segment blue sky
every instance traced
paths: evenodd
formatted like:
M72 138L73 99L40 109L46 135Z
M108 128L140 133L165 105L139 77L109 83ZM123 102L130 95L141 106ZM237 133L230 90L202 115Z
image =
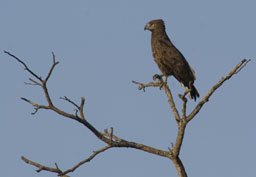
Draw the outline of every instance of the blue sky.
M255 177L256 144L255 139L255 93L256 87L255 78L255 45L256 37L255 12L256 2L247 0L206 1L200 0L191 1L167 0L156 1L150 0L131 1L111 0L107 1L87 0L70 1L66 0L1 0L0 13L1 28L0 39L0 49L9 51L24 60L31 69L44 78L52 64L51 51L55 52L56 58L59 62L48 83L49 92L57 106L74 114L74 107L58 97L66 96L79 103L81 95L86 98L85 109L86 119L102 132L106 128L114 127L114 134L128 140L138 142L166 150L175 139L177 130L176 123L163 92L156 88L148 88L145 93L138 91L136 86L130 81L151 82L153 75L160 72L151 55L150 32L143 30L146 23L151 20L160 18L164 19L169 37L195 70L197 77L195 84L202 98L214 84L244 58L253 59L243 70L218 89L194 120L188 125L180 156L190 177L202 176L213 177L219 176L246 177ZM60 116L50 111L40 110L34 117L30 114L33 110L32 106L22 101L19 97L25 97L41 104L46 103L42 90L38 87L25 85L30 76L21 65L2 52L0 54L1 105L0 134L1 146L0 157L1 175L6 177L29 176L57 176L47 172L35 173L36 168L26 164L19 158L23 155L30 159L49 166L54 166L55 161L63 171L91 155L92 151L99 149L104 146L92 133L78 123ZM144 176L153 177L177 176L174 166L170 160L136 150L126 149L111 149L101 154L89 163L76 170L71 176L81 177L86 175L92 177L107 176L140 177ZM181 103L177 95L185 91L173 77L168 82L178 107ZM195 102L189 101L188 112L196 106Z

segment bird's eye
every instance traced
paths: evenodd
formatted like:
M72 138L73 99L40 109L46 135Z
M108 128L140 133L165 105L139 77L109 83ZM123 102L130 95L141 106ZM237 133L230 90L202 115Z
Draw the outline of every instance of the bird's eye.
M152 22L151 27L155 27L155 24L153 23Z

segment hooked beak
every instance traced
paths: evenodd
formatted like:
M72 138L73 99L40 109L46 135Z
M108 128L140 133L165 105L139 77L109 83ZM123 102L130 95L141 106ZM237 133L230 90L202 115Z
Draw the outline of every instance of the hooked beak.
M147 30L149 30L148 26L149 28L149 24L146 24L145 28L144 26L144 31Z

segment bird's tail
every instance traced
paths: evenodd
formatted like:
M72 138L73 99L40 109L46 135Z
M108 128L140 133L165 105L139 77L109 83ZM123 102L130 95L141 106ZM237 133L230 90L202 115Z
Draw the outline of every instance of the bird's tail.
M196 101L197 96L199 98L200 95L199 94L197 90L194 86L195 85L190 85L190 88L186 87L186 90L189 90L188 96L189 94L190 99L194 99Z

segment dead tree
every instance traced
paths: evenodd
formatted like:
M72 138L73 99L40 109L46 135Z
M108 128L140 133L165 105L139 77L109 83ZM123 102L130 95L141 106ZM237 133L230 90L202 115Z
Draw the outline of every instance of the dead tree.
M59 62L55 60L55 56L52 52L53 63L47 75L44 79L31 70L23 61L14 55L6 51L3 51L7 54L23 65L28 72L32 75L34 79L29 78L31 84L41 87L44 93L47 103L47 105L43 105L36 103L31 100L24 98L20 98L33 106L35 111L31 114L36 114L38 110L42 109L51 110L62 116L73 120L84 125L87 128L100 140L106 143L106 146L100 149L93 152L91 156L78 163L74 167L65 170L61 170L55 162L55 167L49 167L28 159L22 155L21 159L25 162L36 167L37 167L37 172L46 171L57 173L57 175L63 177L67 177L67 174L72 172L76 170L77 168L93 159L97 155L111 148L119 148L123 147L136 149L150 153L170 159L174 164L176 168L179 177L187 177L186 171L182 162L179 156L183 140L186 127L189 122L194 118L211 96L224 82L228 80L234 75L240 72L242 69L250 60L244 59L235 66L226 76L221 78L206 94L198 103L194 109L188 114L186 113L187 97L186 99L187 92L179 96L183 103L182 106L182 110L179 112L176 107L173 98L171 91L167 84L163 84L163 80L160 76L156 82L151 82L146 84L135 81L132 82L139 85L138 90L144 90L148 87L161 87L167 96L170 107L174 115L178 128L177 136L175 142L167 150L163 150L159 149L135 142L129 141L121 138L114 134L113 128L109 128L111 130L105 129L103 133L93 126L86 118L83 110L85 102L85 98L81 96L81 101L79 105L67 97L60 98L72 104L75 108L75 114L70 113L66 112L60 108L56 107L51 98L48 91L47 86L47 82L51 76L54 69Z

